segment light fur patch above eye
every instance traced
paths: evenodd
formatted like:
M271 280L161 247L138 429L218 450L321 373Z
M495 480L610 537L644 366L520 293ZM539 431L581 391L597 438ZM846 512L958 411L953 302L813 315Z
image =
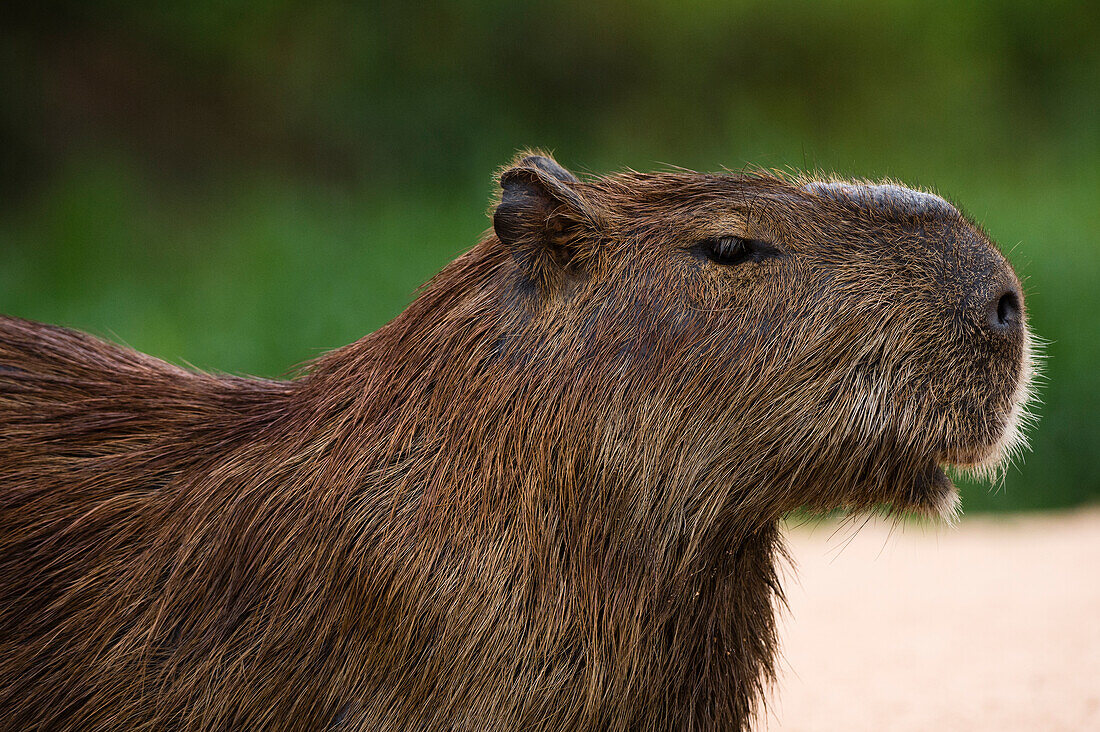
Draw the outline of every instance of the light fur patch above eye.
M850 202L864 207L884 209L895 213L919 216L930 214L946 215L959 214L955 207L939 196L893 184L868 184L864 185L841 182L812 182L804 186L805 191L843 202Z

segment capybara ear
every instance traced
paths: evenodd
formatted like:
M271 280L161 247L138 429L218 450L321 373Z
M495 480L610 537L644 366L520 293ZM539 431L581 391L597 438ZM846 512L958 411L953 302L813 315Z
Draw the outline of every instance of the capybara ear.
M544 288L552 288L561 282L568 273L581 271L592 254L600 229L596 208L577 190L579 180L552 159L533 153L522 157L499 176L503 196L493 215L494 230L500 241L510 249L532 279Z

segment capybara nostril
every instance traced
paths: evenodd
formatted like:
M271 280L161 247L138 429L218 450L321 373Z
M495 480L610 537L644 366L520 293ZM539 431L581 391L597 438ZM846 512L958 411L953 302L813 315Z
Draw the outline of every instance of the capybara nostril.
M1008 335L1018 330L1021 324L1019 296L1015 287L1010 287L991 300L987 310L987 322L992 331Z

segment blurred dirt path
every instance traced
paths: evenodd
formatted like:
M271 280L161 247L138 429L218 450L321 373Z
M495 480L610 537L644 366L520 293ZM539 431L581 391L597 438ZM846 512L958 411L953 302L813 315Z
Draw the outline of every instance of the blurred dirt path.
M784 575L790 610L781 621L782 653L779 683L770 696L766 722L759 729L815 731L1003 730L1100 730L1100 509L1074 513L964 518L958 528L892 524L873 521L862 527L834 524L790 528L787 535L797 569Z

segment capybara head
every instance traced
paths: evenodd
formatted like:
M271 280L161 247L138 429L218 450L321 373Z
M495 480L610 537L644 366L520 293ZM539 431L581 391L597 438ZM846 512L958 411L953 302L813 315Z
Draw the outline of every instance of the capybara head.
M654 459L683 479L691 501L716 513L732 506L773 516L801 505L821 509L882 507L951 516L958 500L943 465L996 471L1019 447L1031 372L1031 345L1020 282L1006 259L980 228L940 197L895 185L787 178L764 174L632 173L580 180L543 155L523 156L499 177L503 195L493 217L496 236L515 262L509 300L524 314L524 327L506 347L511 356L546 366L541 378L570 381L594 403L607 404L602 451L643 473Z

